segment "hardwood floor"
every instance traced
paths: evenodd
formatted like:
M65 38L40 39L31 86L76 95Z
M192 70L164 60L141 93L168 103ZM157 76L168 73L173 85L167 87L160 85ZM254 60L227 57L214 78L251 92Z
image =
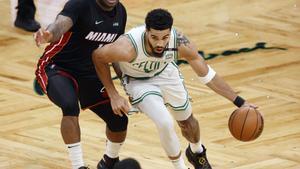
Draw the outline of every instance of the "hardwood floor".
M167 1L163 0L122 0L128 11L128 21L127 30L144 22L144 17L149 10L157 7L166 8L173 14L175 21L175 26L195 42L200 50L205 52L206 56L210 54L220 54L229 50L237 51L242 48L254 48L257 42L266 42L265 47L279 47L287 50L273 49L258 49L251 52L243 52L225 56L221 55L207 61L236 91L250 102L257 104L264 115L265 125L263 133L257 140L250 142L241 142L236 140L231 136L227 126L228 119L231 113L235 109L234 105L197 81L196 76L188 65L181 65L180 68L186 78L186 85L193 100L193 113L200 122L202 142L206 145L208 157L214 169L300 169L300 33L300 0L279 1L267 0L262 1L256 0L186 0L182 1L178 0ZM45 97L38 96L33 91L32 86L36 62L44 50L35 46L31 33L25 32L11 26L10 5L9 0L0 0L0 63L0 169L18 169L22 168L43 169L54 169L69 168L70 164L65 146L60 135L60 124L61 112ZM155 125L143 114L130 115L130 120L127 140L121 152L121 158L134 157L140 162L144 169L168 169L172 168L160 144ZM80 117L83 150L86 163L93 169L102 155L105 147L105 126L102 120L89 111L83 111ZM176 126L180 138L183 152L187 144ZM120 85L116 81L119 91L124 94ZM38 18L45 11L39 11Z

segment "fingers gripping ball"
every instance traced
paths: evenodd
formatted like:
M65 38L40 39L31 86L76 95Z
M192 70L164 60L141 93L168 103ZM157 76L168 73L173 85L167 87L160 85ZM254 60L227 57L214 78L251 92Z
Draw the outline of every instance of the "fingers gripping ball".
M242 107L237 109L231 114L231 115L228 122L228 126L231 133L237 140L244 141L249 141L254 140L260 136L263 130L264 126L264 120L261 114L258 110L251 107Z

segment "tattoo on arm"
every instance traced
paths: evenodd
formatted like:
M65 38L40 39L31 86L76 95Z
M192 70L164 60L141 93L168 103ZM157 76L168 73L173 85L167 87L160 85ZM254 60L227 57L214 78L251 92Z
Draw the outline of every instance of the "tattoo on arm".
M182 34L183 33L177 32L177 45L178 47L182 45L188 46L190 43L190 42L187 38L187 37Z
M70 29L73 25L73 23L72 19L66 16L60 15L58 15L54 23L50 24L47 28L47 30L51 32L53 34L53 38L49 41L54 42L60 39L60 37Z

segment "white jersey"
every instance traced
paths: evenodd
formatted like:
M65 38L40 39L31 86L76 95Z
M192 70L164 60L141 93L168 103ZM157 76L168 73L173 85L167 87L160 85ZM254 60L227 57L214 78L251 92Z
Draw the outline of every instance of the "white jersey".
M122 82L126 92L132 105L150 116L160 116L155 112L149 112L140 107L144 102L144 98L148 98L158 100L160 99L156 98L161 96L163 103L159 109L164 110L166 105L168 105L175 119L179 121L185 120L190 116L192 111L188 93L185 88L183 81L183 77L180 72L175 62L177 58L177 50L176 35L176 31L172 27L171 31L170 40L167 48L173 50L165 50L165 51L162 57L154 57L149 55L146 51L144 41L146 29L144 25L131 30L126 34L130 40L136 51L137 55L133 61L129 62L119 62L119 64L124 76Z
M119 62L120 68L124 75L125 75L136 78L148 78L153 77L159 74L166 68L169 63L174 62L175 62L177 58L176 33L174 28L171 29L170 41L167 47L169 49L164 52L162 57L154 57L149 55L146 50L144 41L146 29L144 25L132 29L128 32L126 34L130 40L136 51L137 55L135 59L133 61L129 62Z

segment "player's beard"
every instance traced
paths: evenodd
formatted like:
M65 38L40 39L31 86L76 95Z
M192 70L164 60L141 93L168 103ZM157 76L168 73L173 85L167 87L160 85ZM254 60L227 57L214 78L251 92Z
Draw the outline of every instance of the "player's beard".
M151 49L151 54L155 57L163 57L164 52L167 45L165 47L159 46L154 47L149 41L148 41L150 49ZM155 52L158 51L160 52Z
M96 0L99 5L105 9L103 10L106 10L111 11L119 2L119 0Z

